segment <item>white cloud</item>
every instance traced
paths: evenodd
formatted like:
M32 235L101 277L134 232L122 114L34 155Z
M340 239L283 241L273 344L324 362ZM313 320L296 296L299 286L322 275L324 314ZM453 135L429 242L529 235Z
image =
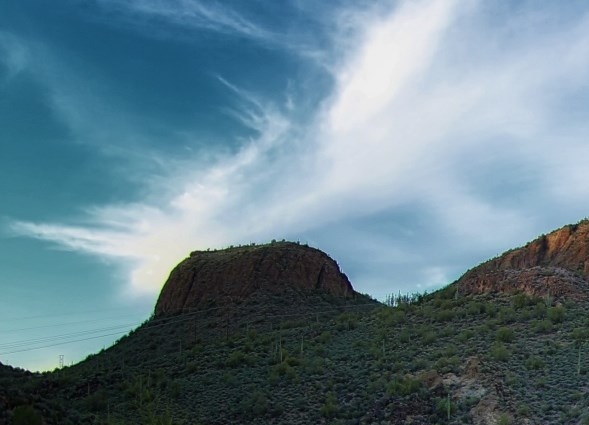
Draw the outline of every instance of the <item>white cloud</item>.
M355 48L333 64L334 88L310 120L302 122L290 115L297 100L290 96L286 110L278 108L285 101L282 93L275 102L264 101L226 82L245 107L233 111L236 117L256 132L237 153L218 156L212 165L204 166L198 158L188 158L183 165L195 160L201 167L196 171L178 172L154 187L146 203L95 208L87 218L92 226L16 223L13 230L84 252L117 258L130 264L130 280L135 290L158 291L171 266L193 249L264 240L276 237L307 234L335 222L343 234L354 234L346 230L347 221L406 208L432 220L418 230L430 237L395 245L384 227L379 246L388 238L392 246L389 266L368 256L365 261L377 267L412 267L413 287L442 284L479 255L493 255L558 223L537 209L544 203L565 200L579 211L585 207L589 174L585 165L585 119L566 116L562 108L576 90L587 94L589 29L583 16L546 31L523 13L513 18L525 31L525 36L512 31L508 37L495 27L501 23L483 18L488 11L475 2L425 1L403 2L390 13L365 16L354 43ZM173 13L172 19L207 19L212 25L255 36L256 27L231 14L214 15L220 11L205 9L197 2L177 2L179 9L174 11L158 2L136 3L132 6L143 13ZM505 195L500 187L482 187L500 173L507 183L520 178L519 171L528 169L539 170L540 180L523 179L516 192ZM348 249L331 242L334 251L363 251L350 240ZM380 296L389 288L375 287L370 291ZM520 196L530 200L528 204L517 201ZM391 290L401 283L392 280Z
M102 0L99 2L110 8L114 8L120 11L126 11L140 17L161 19L176 25L191 28L197 28L232 34L237 34L249 37L267 39L270 34L258 25L242 16L234 10L226 6L222 3L193 0L175 0L171 1L151 0L134 0L130 1L110 0Z
M24 70L25 70L29 63L30 59L30 54L28 50L19 39L12 34L0 31L0 52L2 53L0 56L0 64L2 62L7 69L7 78L12 78Z

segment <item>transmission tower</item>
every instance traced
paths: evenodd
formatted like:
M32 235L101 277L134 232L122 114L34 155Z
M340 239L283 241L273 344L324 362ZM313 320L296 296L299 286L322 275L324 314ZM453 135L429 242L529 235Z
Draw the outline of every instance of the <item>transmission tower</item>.
M61 354L59 356L59 369L62 369L64 366L64 356L65 355Z

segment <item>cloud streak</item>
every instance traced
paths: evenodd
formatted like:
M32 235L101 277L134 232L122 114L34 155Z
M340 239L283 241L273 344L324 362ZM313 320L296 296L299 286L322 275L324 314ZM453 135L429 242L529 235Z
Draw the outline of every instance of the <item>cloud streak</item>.
M388 13L365 15L355 34L354 47L333 64L333 88L308 118L295 115L297 99L289 98L290 108L282 108L277 100L263 100L223 80L242 108L232 109L236 118L253 130L236 153L220 154L206 167L198 157L171 163L181 170L194 170L189 164L199 164L197 171L174 172L152 187L144 202L93 208L84 218L86 225L15 222L11 229L18 234L51 241L69 249L121 260L128 267L130 284L136 291L152 293L159 289L171 266L193 249L287 237L309 236L343 257L352 258L355 252L368 252L378 244L379 258L372 263L369 255L353 274L362 289L382 297L387 291L407 290L445 283L472 264L557 225L585 216L589 173L581 160L589 153L581 136L588 130L584 119L566 111L575 97L587 95L589 29L586 11L560 25L545 26L550 17L538 20L536 11L524 10L509 23L526 31L502 31L501 23L488 17L493 14L478 2L434 1L401 2ZM174 9L159 1L129 3L137 13L162 17L180 25L193 25L255 38L268 36L263 29L214 3L206 7L199 2L177 1ZM403 211L414 221L398 220L398 226L381 225L376 242L357 220L382 220L383 216L399 217ZM547 202L566 206L570 214L542 212ZM339 244L346 234L356 238L347 249ZM378 269L389 279L386 283L374 277ZM326 235L325 228L338 233L339 237Z
M0 31L0 50L3 54L1 55L0 62L6 67L7 73L7 79L10 79L26 69L30 60L30 55L26 47L22 44L18 38L8 33Z
M101 2L104 6L129 13L147 19L158 19L179 26L188 28L209 30L233 35L238 34L249 38L264 39L268 38L269 33L258 25L242 16L234 10L221 3L213 2L204 2L196 0L184 0L162 1L158 0L136 1L102 0Z

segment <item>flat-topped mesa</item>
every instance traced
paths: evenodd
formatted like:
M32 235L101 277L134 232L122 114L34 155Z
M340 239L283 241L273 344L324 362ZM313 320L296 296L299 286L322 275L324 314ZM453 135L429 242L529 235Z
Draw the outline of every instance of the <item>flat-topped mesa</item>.
M463 294L490 292L524 292L530 295L544 296L548 295L564 299L585 300L589 299L589 220L584 220L577 224L565 226L547 235L542 236L522 247L507 252L465 273L457 282L459 292Z
M174 268L162 290L155 308L155 316L171 315L194 310L202 310L216 306L237 305L254 296L279 296L283 294L296 294L302 301L307 294L328 294L335 297L344 298L356 297L356 293L348 279L340 270L336 262L320 250L290 242L277 242L272 244L247 246L215 251L196 251Z

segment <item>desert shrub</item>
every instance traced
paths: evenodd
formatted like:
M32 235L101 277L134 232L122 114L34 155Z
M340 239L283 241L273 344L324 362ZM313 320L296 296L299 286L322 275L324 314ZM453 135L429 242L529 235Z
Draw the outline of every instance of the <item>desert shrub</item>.
M43 425L43 418L41 414L30 405L25 405L16 407L13 411L13 415L12 422L15 425Z
M456 314L453 310L449 309L441 309L436 315L436 320L440 322L445 322L450 321L454 318Z
M451 399L445 398L439 398L436 403L436 412L439 417L443 418L447 418L448 414L452 415L456 413L457 407L455 403Z
M411 341L412 337L412 333L409 329L405 328L398 334L397 338L400 342L405 343L407 343Z
M251 341L255 341L258 335L256 329L249 329L249 330L247 333L247 338Z
M497 330L496 335L496 340L502 342L506 342L508 343L513 341L514 337L514 333L512 329L507 327L502 327Z
M497 425L509 425L512 423L511 418L506 414L504 413L500 415L497 422Z
M565 314L565 308L562 306L558 306L556 307L552 307L548 309L548 318L554 323L560 323L564 320Z
M290 356L287 356L285 360L288 366L299 366L301 362L299 358Z
M228 371L226 371L222 376L222 381L228 384L232 385L236 383L237 381L237 379L234 374Z
M539 320L534 323L534 331L537 333L547 333L552 331L553 329L553 325L551 321L547 319L543 319L545 320Z
M483 303L475 301L471 301L466 305L466 310L467 314L472 316L475 315L481 314L485 312L485 306Z
M297 375L295 369L289 365L285 362L284 362L277 365L272 368L270 377L272 381L276 381L278 377L286 377L290 379L294 379Z
M446 287L432 294L435 307L438 308L441 304L441 302L445 299L451 299L454 297L450 295L449 289L451 288L447 287Z
M336 326L338 330L348 330L355 329L357 325L358 319L357 315L351 313L345 312L340 315L336 320Z
M179 398L183 391L183 385L177 380L172 380L169 386L169 393L171 399L176 400Z
M255 391L249 396L244 398L240 404L240 408L241 412L250 417L256 417L264 415L268 410L269 403L267 398L263 392L259 391Z
M448 373L454 371L456 371L461 363L460 358L455 355L450 357L442 357L436 362L435 367L438 372L443 373Z
M437 313L437 309L434 309L432 305L424 305L421 309L421 315L426 318L431 319L433 319L435 316L436 311Z
M246 363L246 355L241 351L233 351L229 356L226 362L227 366L234 368L242 365Z
M338 410L337 400L335 394L331 392L327 394L325 403L321 406L320 411L321 416L328 418L331 418L335 416Z
M462 342L464 342L470 339L474 336L474 332L472 330L468 329L463 331L458 335L458 340Z
M456 330L455 326L449 325L448 325L438 331L441 337L450 337L455 335L456 331Z
M317 342L324 344L332 340L332 335L330 331L323 331L317 338Z
M389 384L387 388L387 392L391 395L396 396L406 396L415 393L420 392L424 387L422 382L418 379L413 378L409 376L395 376Z
M514 309L510 307L502 307L499 311L499 320L503 323L512 323L516 321L517 316Z
M516 309L520 309L527 306L528 304L528 298L526 294L521 293L519 294L514 295L511 301L512 306Z
M491 351L491 356L494 360L499 361L507 361L509 357L509 352L503 343L496 343L492 346Z
M546 317L547 312L547 308L544 302L539 302L534 306L533 316L537 318L542 318Z
M571 334L572 339L574 340L576 345L578 346L585 342L589 339L589 330L585 328L574 328Z
M529 417L530 415L530 409L528 405L526 404L520 404L517 409L517 411L518 415L526 417Z
M544 368L545 364L543 360L540 358L535 356L531 356L525 361L525 365L527 369L532 370L538 370Z
M511 387L518 387L521 383L521 382L517 374L509 372L507 372L505 376L505 384Z
M455 344L450 344L443 349L441 353L442 356L451 357L456 355L460 352L459 351Z
M106 394L103 390L99 390L85 398L85 402L87 409L91 412L97 412L103 410L107 407L107 398Z
M485 306L485 313L486 313L488 317L492 318L496 317L498 309L496 304L490 303L486 303Z
M436 334L432 331L426 331L422 336L422 341L425 345L429 345L433 343L436 339Z

